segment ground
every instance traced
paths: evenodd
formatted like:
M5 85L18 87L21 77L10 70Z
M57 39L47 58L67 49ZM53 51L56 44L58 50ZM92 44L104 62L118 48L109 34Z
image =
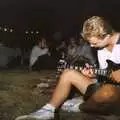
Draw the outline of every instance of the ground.
M53 92L57 82L56 75L54 70L46 70L38 72L29 72L26 70L19 71L18 69L18 71L14 71L8 72L10 71L4 72L0 72L0 120L14 120L16 116L27 114L32 112L38 109L50 99L51 95ZM119 120L119 119L113 116L109 116L105 117L103 116L89 115L85 113L69 113L61 111L59 115L58 113L57 119L64 120L107 120Z

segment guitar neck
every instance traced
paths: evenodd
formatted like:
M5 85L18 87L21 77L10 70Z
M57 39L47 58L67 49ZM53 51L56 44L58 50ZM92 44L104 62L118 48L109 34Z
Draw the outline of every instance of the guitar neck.
M99 69L95 68L94 71L95 74L97 75L106 76L104 77L109 77L109 75L110 71L106 69Z
M70 65L66 64L68 65L60 66L57 68L57 71L61 73L62 72L66 69L73 69L81 72L84 68L83 66L75 65ZM99 75L108 77L110 72L109 70L105 69L92 68L95 75Z

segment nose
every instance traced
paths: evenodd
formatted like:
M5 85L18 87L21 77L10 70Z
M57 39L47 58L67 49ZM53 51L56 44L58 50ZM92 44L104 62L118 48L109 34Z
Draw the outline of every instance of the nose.
M96 47L97 43L93 43L89 45L92 47Z
M89 45L92 47L94 47L94 45L92 44Z

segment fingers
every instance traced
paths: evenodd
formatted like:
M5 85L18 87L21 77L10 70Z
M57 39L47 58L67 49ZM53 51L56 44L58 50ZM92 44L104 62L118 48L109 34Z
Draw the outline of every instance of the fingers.
M82 70L82 74L89 77L93 77L94 75L93 69L92 69L89 67L90 68L86 67Z
M90 69L94 66L87 64L89 63L85 63L85 67L88 69Z

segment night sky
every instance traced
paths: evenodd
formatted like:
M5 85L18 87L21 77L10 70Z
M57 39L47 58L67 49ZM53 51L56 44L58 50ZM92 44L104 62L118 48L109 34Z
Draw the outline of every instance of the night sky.
M22 29L31 28L39 28L44 31L64 31L62 32L66 33L69 31L74 31L80 28L83 21L87 18L92 15L98 15L103 16L111 22L116 29L120 29L120 15L119 10L120 12L120 4L119 0L71 0L0 0L0 16L1 14L0 20L0 24L9 24L14 26L22 30Z

